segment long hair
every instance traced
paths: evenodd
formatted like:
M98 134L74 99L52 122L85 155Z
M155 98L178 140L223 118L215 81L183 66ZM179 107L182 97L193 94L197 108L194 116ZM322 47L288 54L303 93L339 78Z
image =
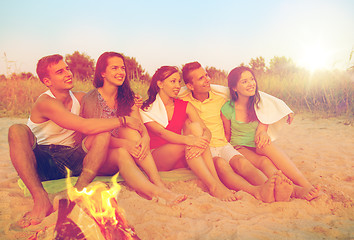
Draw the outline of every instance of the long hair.
M144 110L145 110L156 100L156 96L160 89L159 88L157 84L157 81L162 81L164 80L173 74L177 72L178 72L178 68L173 66L162 66L155 72L152 78L149 89L148 90L148 99L143 103L142 108Z
M253 72L250 68L243 66L242 66L234 68L229 74L228 77L228 85L230 93L231 99L230 103L233 107L236 100L237 101L238 97L238 93L233 90L237 85L238 82L241 78L242 73L246 71L248 71L252 74L254 79L256 83L256 86L255 95L250 97L249 98L247 106L247 111L248 121L250 122L258 120L258 119L255 112L255 107L259 108L258 107L258 104L260 100L260 98L258 90L258 85L257 81Z
M96 88L102 87L104 82L102 75L103 72L105 72L108 65L108 59L114 57L118 57L122 59L124 64L126 73L124 81L122 85L117 88L117 112L118 116L125 116L130 114L134 103L134 93L130 87L127 70L125 60L123 55L115 52L105 52L97 60L95 72L93 84Z

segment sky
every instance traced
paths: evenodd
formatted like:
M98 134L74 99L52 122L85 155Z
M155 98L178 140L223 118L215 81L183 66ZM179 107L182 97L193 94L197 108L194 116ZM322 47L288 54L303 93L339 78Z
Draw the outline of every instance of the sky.
M151 76L162 65L171 65L180 67L187 62L198 61L204 66L212 66L228 72L242 63L248 64L250 60L262 56L267 64L275 56L284 56L293 60L296 65L312 70L321 69L345 69L354 64L354 58L349 62L350 55L354 50L354 0L249 0L245 1L233 0L180 0L176 1L150 0L146 1L140 0L64 0L58 1L36 0L0 0L0 74L10 74L14 72L35 72L36 63L41 57L57 53L62 55L71 54L75 51L86 54L95 60L105 51L115 51L135 58Z

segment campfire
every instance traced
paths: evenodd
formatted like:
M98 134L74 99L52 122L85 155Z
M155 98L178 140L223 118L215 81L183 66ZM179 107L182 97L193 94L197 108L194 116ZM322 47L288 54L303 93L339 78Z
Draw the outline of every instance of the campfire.
M58 240L85 240L124 240L139 239L133 228L129 226L124 216L124 210L118 206L116 198L121 188L116 181L118 174L116 174L112 179L112 187L105 183L101 182L94 182L92 183L81 191L79 191L72 186L69 176L66 180L68 189L67 194L69 199L59 199L58 217L54 231L54 235L53 239ZM29 239L38 239L38 232Z
M94 182L80 192L75 188L73 188L69 178L67 178L68 194L70 201L63 199L59 201L58 219L55 231L55 239L63 239L63 236L74 235L75 239L93 239L118 240L139 239L132 228L128 224L124 216L124 210L118 207L116 198L121 188L116 181L118 174L116 174L112 179L112 188L102 182ZM79 207L81 211L79 215L83 219L82 215L86 214L93 222L88 219L82 223L85 225L77 228L69 221L68 217L76 205ZM71 223L72 233L67 229L67 223ZM89 227L89 229L86 229L87 234L84 234L83 226ZM97 232L97 227L101 231Z

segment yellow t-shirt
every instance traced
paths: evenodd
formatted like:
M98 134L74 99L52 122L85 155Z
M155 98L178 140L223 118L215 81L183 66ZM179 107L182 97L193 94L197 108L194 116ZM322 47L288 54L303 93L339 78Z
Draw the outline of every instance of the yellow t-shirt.
M181 98L185 101L188 101L196 108L199 115L211 132L212 136L210 144L211 147L219 147L224 146L228 143L225 136L223 124L220 114L221 108L226 101L226 99L221 96L217 95L210 91L209 94L209 98L202 102L194 98L191 92Z

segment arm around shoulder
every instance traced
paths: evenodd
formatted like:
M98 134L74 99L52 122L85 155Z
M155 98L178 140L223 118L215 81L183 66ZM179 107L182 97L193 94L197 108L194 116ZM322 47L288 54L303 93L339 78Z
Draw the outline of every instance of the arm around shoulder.
M100 119L96 118L88 119L83 118L78 115L72 113L67 109L66 109L62 103L56 99L52 98L48 96L43 96L37 100L34 107L33 112L36 116L40 116L40 120L36 122L43 122L49 120L51 120L58 125L66 129L77 131L88 135L93 134L109 131L122 125L118 119Z

